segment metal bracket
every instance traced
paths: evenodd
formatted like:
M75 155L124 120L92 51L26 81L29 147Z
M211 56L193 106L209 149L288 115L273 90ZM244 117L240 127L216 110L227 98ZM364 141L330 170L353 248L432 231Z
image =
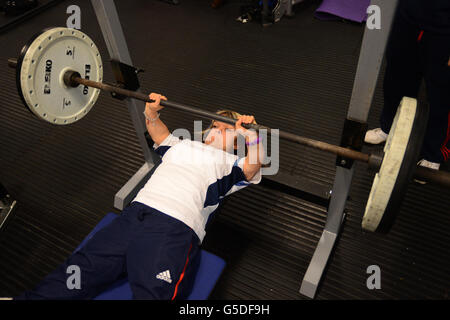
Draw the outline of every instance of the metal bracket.
M144 69L139 69L135 67L124 63L117 60L111 59L111 65L114 76L116 80L116 86L125 89L135 91L140 87L139 81L137 76L139 72L144 72ZM126 96L120 95L116 93L112 92L111 94L115 99L123 100L127 98Z
M358 151L362 150L364 139L365 134L367 130L367 123L364 123L350 119L346 119L344 125L340 146L343 147ZM349 169L353 166L354 160L349 158L338 156L336 162L336 166L340 166Z

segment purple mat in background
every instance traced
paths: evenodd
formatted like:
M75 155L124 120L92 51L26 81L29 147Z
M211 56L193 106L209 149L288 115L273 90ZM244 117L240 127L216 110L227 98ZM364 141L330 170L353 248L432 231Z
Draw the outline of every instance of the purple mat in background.
M323 1L315 13L316 18L323 20L332 20L341 19L341 18L361 23L366 20L367 16L366 10L370 4L370 0L323 0Z

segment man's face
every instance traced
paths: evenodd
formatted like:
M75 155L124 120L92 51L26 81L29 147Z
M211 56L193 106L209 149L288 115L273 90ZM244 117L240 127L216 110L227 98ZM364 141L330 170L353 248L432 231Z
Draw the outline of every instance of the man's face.
M227 152L231 152L235 148L236 136L235 129L232 125L217 121L214 121L213 125L205 140L205 144L215 147Z

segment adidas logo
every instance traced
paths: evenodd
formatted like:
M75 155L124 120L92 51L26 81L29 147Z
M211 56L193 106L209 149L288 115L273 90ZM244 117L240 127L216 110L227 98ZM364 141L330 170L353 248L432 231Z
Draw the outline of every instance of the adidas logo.
M156 278L167 282L170 283L172 283L172 281L170 273L170 271L168 270L161 272L160 273L156 275Z

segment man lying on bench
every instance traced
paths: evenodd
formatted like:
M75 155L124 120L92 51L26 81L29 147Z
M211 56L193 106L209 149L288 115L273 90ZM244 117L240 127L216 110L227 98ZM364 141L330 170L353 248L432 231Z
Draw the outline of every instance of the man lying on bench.
M253 183L257 185L261 180L261 160L259 156L259 139L255 131L243 129L242 124L255 123L254 116L240 115L231 111L219 111L220 114L238 119L234 127L225 123L213 121L204 142L180 139L172 135L159 117L160 103L161 99L168 100L163 96L153 93L149 95L155 102L146 104L145 111L147 129L154 142L155 151L163 157L161 163L130 205L123 210L121 215L95 234L80 250L76 251L56 270L45 278L35 289L24 293L14 299L92 299L101 293L119 278L127 275L134 299L185 299L191 290L199 258L200 245L205 235L205 228L209 217L218 207L222 198ZM67 281L71 274L67 272L69 266L76 266L80 271L80 288L68 288ZM245 158L239 158L233 153L237 146L237 133L246 137L247 153Z

